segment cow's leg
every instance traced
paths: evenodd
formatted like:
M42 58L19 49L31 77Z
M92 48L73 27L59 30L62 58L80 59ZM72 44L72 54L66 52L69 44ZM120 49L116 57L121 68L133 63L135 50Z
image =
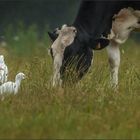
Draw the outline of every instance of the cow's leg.
M110 73L111 82L111 86L115 88L117 87L118 83L118 73L120 62L120 55L119 44L118 44L114 42L110 42L109 46L107 47L107 51L109 58L110 69L111 75Z
M58 85L59 77L59 72L55 71L53 78L53 87Z
M59 56L61 55L57 55L56 57L55 55L54 62L54 69L53 82L53 86L59 86L57 85L61 86L62 80L60 78L60 70L62 63L62 57Z

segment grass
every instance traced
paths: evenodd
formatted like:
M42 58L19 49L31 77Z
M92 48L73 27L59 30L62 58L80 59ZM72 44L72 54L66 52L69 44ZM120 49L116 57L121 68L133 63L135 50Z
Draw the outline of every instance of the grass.
M0 102L0 139L6 138L17 139L21 138L36 139L46 138L51 139L61 138L66 139L74 139L105 138L136 139L140 139L140 113L139 109L140 105L140 67L139 63L140 57L140 48L137 43L130 39L125 45L121 47L121 57L122 59L119 74L119 86L118 93L109 88L109 69L106 50L99 51L95 52L95 56L94 63L87 74L85 76L76 86L61 88L51 88L52 65L52 61L47 52L47 48L49 45L47 35L44 35L44 39L42 41L38 40L36 31L33 27L25 31L21 30L16 33L19 38L19 41L13 39L11 34L7 30L6 34L7 42L6 46L0 46L0 50L1 54L4 54L6 63L9 69L9 80L13 80L17 72L22 71L29 77L23 81L19 94L6 96L5 100Z

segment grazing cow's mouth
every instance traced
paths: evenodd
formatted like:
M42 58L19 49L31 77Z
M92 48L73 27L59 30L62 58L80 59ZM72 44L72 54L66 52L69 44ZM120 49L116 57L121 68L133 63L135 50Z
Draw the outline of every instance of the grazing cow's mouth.
M95 40L96 45L94 49L95 50L99 50L103 49L109 45L110 40L106 38L100 38Z

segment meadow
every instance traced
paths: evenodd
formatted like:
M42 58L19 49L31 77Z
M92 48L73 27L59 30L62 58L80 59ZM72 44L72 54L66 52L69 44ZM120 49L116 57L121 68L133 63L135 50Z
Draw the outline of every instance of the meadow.
M5 41L0 44L0 54L5 55L5 61L9 69L9 80L14 80L16 74L21 71L25 73L28 77L22 83L19 94L15 95L6 95L5 101L0 101L0 139L8 138L15 139L23 138L26 139L39 139L43 138L54 139L58 138L65 139L84 139L95 138L93 139L103 138L138 139L140 138L140 62L139 64L140 57L140 44L136 43L134 40L130 39L120 48L121 52L121 60L122 58L119 74L119 87L117 92L109 87L109 68L106 50L98 51L94 52L94 63L88 72L81 81L74 86L62 88L52 88L51 84L52 72L52 59L48 53L48 49L50 45L50 41L47 35L47 31L42 35L42 39L39 40L35 25L26 30L21 26L16 32L9 26L4 33Z

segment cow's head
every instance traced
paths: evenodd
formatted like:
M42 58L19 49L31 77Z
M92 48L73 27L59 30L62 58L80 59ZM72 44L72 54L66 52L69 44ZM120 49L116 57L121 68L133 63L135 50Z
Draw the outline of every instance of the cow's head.
M50 32L48 32L48 34L52 42L54 42L58 36L59 31L58 33L59 29L59 28L56 28L54 31Z
M74 40L77 32L76 28L73 26L67 26L65 23L61 28L60 30L60 28L56 28L54 32L52 33L48 32L50 33L48 33L53 43L51 47L50 54L51 52L52 58L53 56L52 48L62 49L62 48L64 49L73 43Z
M75 27L71 26L70 27L65 24L64 24L61 29L60 31L59 29L55 32L59 35L57 36L61 36L61 43L62 43L64 47L66 47L73 43L74 39L76 35L77 31Z
M63 25L61 28L57 28L51 33L49 32L48 34L52 42L53 42L58 39L60 34L65 37L61 39L64 41L60 42L68 46L65 50L62 64L60 72L61 74L61 78L65 81L64 79L68 80L70 83L71 79L73 82L76 81L75 79L80 79L87 71L91 64L92 56L92 50L88 48L88 44L86 48L85 45L85 44L80 42L77 38L77 34L78 32L76 28L71 26L67 26ZM52 57L53 55L53 50L52 49L50 50ZM73 79L72 77L74 77L74 80ZM68 41L65 40L69 39L68 40ZM76 73L76 77L75 75Z

